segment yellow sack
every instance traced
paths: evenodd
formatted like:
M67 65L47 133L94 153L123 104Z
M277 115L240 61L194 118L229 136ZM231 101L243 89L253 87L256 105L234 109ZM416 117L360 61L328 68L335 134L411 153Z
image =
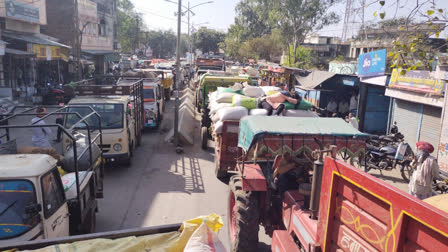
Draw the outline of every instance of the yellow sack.
M265 94L268 96L279 93L281 91L276 90L272 90L270 91L269 91Z
M196 218L189 220L183 222L180 231L181 233L178 239L171 247L166 249L167 252L172 252L183 251L188 241L192 235L196 230L204 221L207 225L213 232L217 232L223 225L222 217L214 213L207 216L200 216Z

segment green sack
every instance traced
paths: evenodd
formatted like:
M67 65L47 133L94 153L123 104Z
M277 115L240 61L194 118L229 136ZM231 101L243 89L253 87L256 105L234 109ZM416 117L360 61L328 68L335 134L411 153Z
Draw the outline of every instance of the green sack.
M290 110L296 110L294 109L303 110L308 110L312 108L313 108L314 105L310 102L303 99L302 99L296 109L295 104L290 103L287 101L283 103L285 105L285 109Z
M242 94L242 90L235 91L234 89L230 88L222 87L218 87L217 90L217 94L219 95L223 93L227 93Z
M232 106L241 106L246 108L250 110L250 109L254 109L257 108L257 98L253 98L245 96L238 95L234 95L232 98Z

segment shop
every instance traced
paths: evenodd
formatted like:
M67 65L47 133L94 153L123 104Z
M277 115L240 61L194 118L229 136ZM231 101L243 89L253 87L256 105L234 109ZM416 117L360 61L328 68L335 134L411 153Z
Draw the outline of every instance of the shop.
M360 83L359 113L359 129L364 132L372 134L382 135L387 133L389 117L389 113L391 98L385 95L387 85L390 79L390 76L384 75L382 76L361 78Z
M445 88L445 81L437 78L436 72L422 71L411 71L403 76L399 74L397 70L394 70L388 87L386 91L386 96L392 97L392 103L389 127L396 122L400 131L404 136L406 142L415 150L415 144L419 141L426 141L430 143L434 146L436 155L437 155L440 141L442 108L444 104L444 99L443 92Z

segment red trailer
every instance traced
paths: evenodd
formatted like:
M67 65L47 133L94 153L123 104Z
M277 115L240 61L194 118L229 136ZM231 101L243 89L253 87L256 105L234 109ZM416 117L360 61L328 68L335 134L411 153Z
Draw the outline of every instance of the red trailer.
M239 121L223 121L222 133L214 135L215 141L215 167L216 165L215 173L218 179L223 179L228 176L228 171L235 170L237 158L241 154L241 150L238 147L238 139Z
M229 220L232 251L257 251L259 224L263 225L267 233L272 236L272 251L280 252L305 251L448 251L448 214L427 204L336 158L337 153L345 139L347 148L350 149L363 141L363 134L341 123L340 119L326 118L300 118L290 119L270 117L262 121L256 118L247 117L241 120L238 145L242 150L242 155L237 164L238 174L230 179L229 212ZM297 188L283 190L274 173L281 165L286 152L293 154L298 160L299 167L293 167L304 171L295 181ZM310 170L305 169L310 163L299 154L308 148L312 148L311 156L314 161ZM303 139L302 145L296 145L296 139Z

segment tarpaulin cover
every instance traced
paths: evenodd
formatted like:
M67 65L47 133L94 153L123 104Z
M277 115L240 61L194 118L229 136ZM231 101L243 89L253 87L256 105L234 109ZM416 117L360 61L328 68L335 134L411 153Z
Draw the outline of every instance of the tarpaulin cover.
M350 124L339 118L305 118L283 117L250 116L249 116L247 116L240 121L238 145L241 148L246 151L257 141L257 139L267 134L272 135L310 135L329 136L352 137L368 137L369 135L361 132L352 127Z

